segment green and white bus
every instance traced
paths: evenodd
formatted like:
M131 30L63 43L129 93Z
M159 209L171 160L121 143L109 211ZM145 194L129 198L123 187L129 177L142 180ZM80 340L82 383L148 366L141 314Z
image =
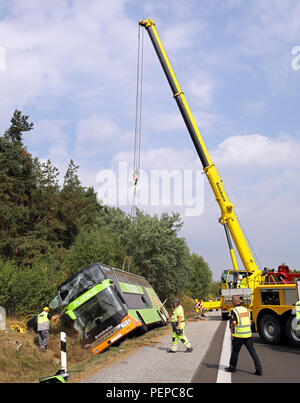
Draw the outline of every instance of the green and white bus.
M74 329L78 331L83 345L92 345L93 354L98 354L129 333L138 328L142 333L147 331L150 326L157 324L168 325L169 315L154 290L144 277L98 263L92 263L69 278L59 286L57 295L50 303L51 308L63 307L64 312L62 316L63 322L73 322Z

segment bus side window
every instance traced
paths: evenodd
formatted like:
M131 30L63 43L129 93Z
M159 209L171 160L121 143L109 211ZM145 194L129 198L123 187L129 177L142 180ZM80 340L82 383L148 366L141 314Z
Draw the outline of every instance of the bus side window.
M144 304L148 306L148 302L146 300L144 296L141 296L141 298Z

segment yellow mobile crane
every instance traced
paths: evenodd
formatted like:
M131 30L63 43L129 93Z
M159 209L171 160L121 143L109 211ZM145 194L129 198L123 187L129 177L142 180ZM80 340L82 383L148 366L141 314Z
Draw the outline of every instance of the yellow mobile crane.
M267 269L261 270L256 264L234 211L234 206L230 201L224 189L222 180L210 157L186 100L183 92L177 80L169 60L156 29L154 21L150 19L141 19L138 24L146 29L148 33L172 91L174 97L203 166L203 168L221 211L219 221L224 227L228 243L233 266L233 270L224 271L221 281L221 296L220 301L212 302L202 302L205 309L226 309L229 313L232 308L232 295L239 295L244 303L251 310L254 328L267 343L279 343L284 334L292 344L300 346L300 336L292 326L295 311L294 306L297 300L295 282L288 284L270 283ZM240 288L230 289L228 277L233 274L242 277ZM235 245L245 269L239 271L232 244L232 239Z

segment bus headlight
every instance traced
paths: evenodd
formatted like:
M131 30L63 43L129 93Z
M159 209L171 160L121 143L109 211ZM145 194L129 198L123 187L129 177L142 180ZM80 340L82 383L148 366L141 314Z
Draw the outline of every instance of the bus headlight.
M123 328L127 326L128 324L129 326L130 320L131 319L129 319L125 320L125 321L121 323L121 328Z

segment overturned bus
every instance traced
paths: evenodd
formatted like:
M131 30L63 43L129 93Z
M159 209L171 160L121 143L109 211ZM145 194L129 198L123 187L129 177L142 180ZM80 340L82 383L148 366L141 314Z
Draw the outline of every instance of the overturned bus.
M67 326L73 325L75 330L80 334L80 339L83 346L90 345L94 354L100 353L120 339L136 329L143 333L147 331L150 326L158 324L167 325L169 318L169 314L148 281L143 277L95 262L89 265L69 278L59 286L57 296L50 302L50 308L55 309L59 307L63 308L62 323Z

